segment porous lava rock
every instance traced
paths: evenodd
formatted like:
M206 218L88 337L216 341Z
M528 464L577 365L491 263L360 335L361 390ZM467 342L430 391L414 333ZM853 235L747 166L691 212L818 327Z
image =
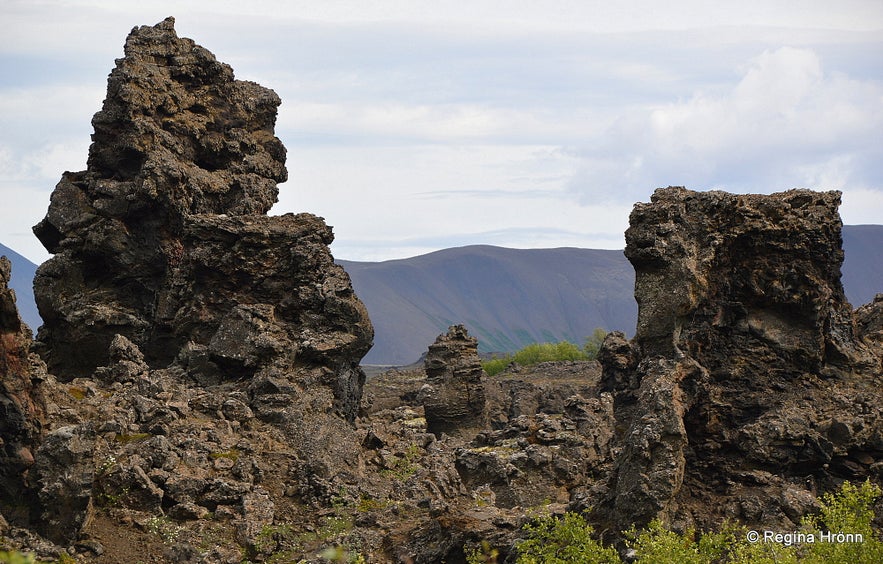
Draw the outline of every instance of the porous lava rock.
M45 370L41 362L30 353L31 331L22 321L18 313L14 291L8 287L11 274L11 262L3 255L0 259L0 508L7 517L15 517L15 505L21 510L21 501L27 489L26 474L34 462L34 453L41 440L45 424L45 408L41 385Z
M47 215L33 230L53 257L38 269L34 292L44 321L35 345L51 369L47 384L52 407L45 439L36 451L30 475L33 526L55 544L73 543L112 507L140 514L167 514L181 521L198 520L218 509L230 518L237 544L251 548L264 526L272 523L281 493L258 486L262 474L251 454L261 448L280 454L270 470L277 484L286 481L302 501L325 500L343 483L358 482L359 456L355 421L365 377L358 363L371 346L373 331L367 312L328 249L334 235L323 219L307 213L267 216L278 195L277 183L286 180L285 149L273 132L279 96L255 83L235 80L231 69L203 48L176 35L172 17L156 25L133 28L108 80L107 99L93 120L95 131L85 172L65 172L52 195ZM20 348L9 357L9 405L22 411L21 421L39 421L24 393L27 374L16 376L28 350ZM3 446L24 454L39 426L11 429L17 419L10 412ZM3 331L19 332L3 295ZM9 463L2 468L11 476L22 468Z
M482 381L483 369L477 352L478 340L468 335L467 329L462 325L455 325L450 327L446 334L439 335L435 342L429 347L424 364L426 375L426 385L422 391L427 428L431 432L437 435L444 433L452 434L473 435L486 425L485 393Z
M865 343L871 348L877 351L877 356L883 358L883 294L876 294L875 298L871 303L863 305L857 309L855 313L858 332Z
M44 323L37 337L39 349L53 372L63 381L91 374L97 367L109 365L108 350L118 334L137 346L152 369L181 364L192 378L204 384L254 377L284 379L294 386L325 386L333 392L333 409L353 421L365 377L357 365L371 344L373 330L364 307L353 292L348 275L335 264L328 248L334 236L322 219L307 213L266 216L277 199L277 183L287 180L284 146L273 133L279 96L261 85L235 79L231 68L191 40L176 36L173 17L153 26L135 27L126 40L124 54L108 78L107 99L93 119L94 132L86 172L65 173L52 195L47 215L33 230L53 257L38 269L34 292ZM267 386L256 386L254 394L269 418L274 416L261 397Z
M619 448L602 513L606 513L613 531L659 518L675 527L715 525L727 517L758 525L792 527L814 504L813 492L834 487L841 479L879 478L871 468L883 457L883 405L879 356L861 338L840 282L841 246L840 193L797 190L768 195L738 195L715 191L700 193L677 187L656 190L650 203L636 205L631 215L625 254L636 270L635 296L640 308L636 334L630 346L620 338L608 338L601 349L604 388L614 392ZM866 341L874 336L874 312L868 308L863 326Z

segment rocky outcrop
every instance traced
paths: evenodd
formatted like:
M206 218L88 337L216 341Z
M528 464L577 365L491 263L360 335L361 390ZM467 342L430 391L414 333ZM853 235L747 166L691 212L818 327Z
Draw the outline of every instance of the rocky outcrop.
M286 180L285 150L273 131L279 97L272 91L250 82L235 80L231 68L188 39L178 38L172 17L154 26L133 28L109 78L105 104L92 120L95 129L86 171L64 174L53 193L47 216L33 230L54 256L38 269L34 289L44 323L36 344L51 369L51 428L37 454L31 474L38 526L52 542L68 544L89 528L96 506L165 513L182 520L198 519L220 508L231 517L239 544L248 547L274 516L274 502L259 484L249 445L272 439L285 456L273 470L305 500L326 500L344 482L354 482L359 463L355 422L365 377L358 363L371 344L372 326L345 273L329 253L334 234L321 218L307 213L266 216L277 197L277 183ZM27 347L3 297L4 342L20 347L3 358L8 403L4 446L25 462L3 466L11 478L21 473L39 429L37 404L29 400ZM245 426L255 426L262 425L262 438L239 444Z
M333 388L335 408L352 421L363 379L357 363L371 345L372 329L363 306L354 295L345 271L335 265L328 249L333 234L320 218L307 214L269 217L265 215L277 198L277 183L286 180L285 150L273 130L279 98L273 91L250 82L235 80L231 68L188 39L177 38L171 17L155 26L135 28L126 41L125 54L108 78L108 94L102 110L92 119L95 129L86 172L66 173L55 189L47 216L34 231L54 257L39 268L35 282L36 299L45 323L37 338L49 367L63 379L85 375L108 363L108 348L115 335L122 335L138 346L150 367L162 368L177 360L197 379L206 382L255 376L263 368L310 372L304 378Z
M485 394L482 382L483 371L477 352L477 340L469 336L463 324L450 327L447 333L439 336L428 350L424 364L426 375L426 386L422 391L424 407L428 430L437 435L444 433L452 434L473 435L486 425Z
M45 423L45 407L40 383L46 371L41 362L30 354L31 330L21 321L16 307L15 294L8 286L11 273L11 264L3 255L0 259L0 508L7 517L16 516L8 511L11 506L21 506L21 499L25 497L27 472L34 462L34 453L41 440Z
M616 460L604 509L616 530L657 517L674 525L713 525L728 516L759 524L791 526L807 505L806 491L829 487L839 479L868 477L875 462L883 457L879 358L861 339L840 282L841 244L838 192L795 190L768 196L689 191L679 187L657 190L649 204L637 204L630 218L626 254L636 270L635 295L640 312L633 346L609 337L601 350L605 387L614 391L621 451ZM861 324L866 335L874 334L871 321Z
M862 339L871 349L876 351L878 357L883 358L883 294L877 294L873 302L864 305L858 308L855 313L857 329L859 335ZM883 371L883 366L880 367L881 371Z

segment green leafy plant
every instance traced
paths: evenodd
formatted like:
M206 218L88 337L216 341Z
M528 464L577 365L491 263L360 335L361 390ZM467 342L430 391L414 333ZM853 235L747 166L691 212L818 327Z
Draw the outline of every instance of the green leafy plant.
M29 553L27 555L17 551L0 551L0 563L7 564L37 564L37 561L34 555Z
M493 547L486 541L482 541L482 542L470 550L468 549L464 549L467 564L497 564L499 556L499 550Z
M879 531L875 531L871 525L874 517L873 506L876 499L883 495L883 490L868 480L857 486L849 482L844 482L838 492L824 494L820 502L820 514L816 516L808 516L803 519L804 528L815 532L817 540L826 535L827 542L817 542L805 545L808 561L853 564L864 562L883 562L883 544Z
M563 341L555 343L537 343L529 344L513 354L490 359L482 363L482 367L490 377L501 372L514 362L523 366L531 366L542 362L592 360L596 358L601 343L606 335L606 330L598 328L587 338L586 345L582 348L575 344L567 341Z
M726 523L717 531L699 533L694 530L678 533L667 530L659 520L655 520L642 530L632 529L624 533L631 553L630 560L639 564L867 564L883 562L883 542L879 531L873 527L873 504L883 493L879 487L867 481L859 485L845 482L838 491L821 496L819 514L803 517L799 531L793 531L779 539L768 539L742 526ZM581 562L621 562L613 548L605 547L592 538L592 529L581 516L568 512L562 517L541 517L524 527L529 536L516 547L518 564ZM471 564L483 562L480 552L476 550L466 554Z
M676 533L665 529L660 520L653 520L646 529L639 532L633 529L625 533L630 540L626 544L635 551L637 562L676 562L686 564L703 564L720 561L736 541L736 534L731 528L719 533L706 533L697 539L697 533L691 529L682 534Z
M516 563L521 564L561 564L570 563L593 564L620 563L619 556L613 548L604 546L592 537L593 530L581 515L569 512L560 517L544 517L526 525L524 529L529 537L517 545L518 557Z

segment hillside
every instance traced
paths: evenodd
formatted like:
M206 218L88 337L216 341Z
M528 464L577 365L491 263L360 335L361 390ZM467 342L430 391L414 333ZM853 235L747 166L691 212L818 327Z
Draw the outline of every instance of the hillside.
M11 289L15 291L19 313L23 321L35 332L41 323L40 317L34 300L33 289L33 280L37 266L21 255L0 243L0 256L6 256L13 265L10 284Z
M883 225L856 225L854 226L844 226L842 232L845 257L841 272L845 293L850 303L856 308L872 301L877 293L883 292L883 248Z
M468 246L444 250L408 259L379 262L338 261L350 275L356 292L366 305L375 328L374 346L364 360L365 364L407 364L416 360L437 335L455 323L464 323L472 334L478 337L481 351L513 351L530 342L566 340L580 343L597 327L633 334L637 317L637 306L633 297L635 273L621 251L568 248L520 250L486 246ZM877 292L883 292L883 225L862 225L843 227L845 258L842 270L846 296L854 307L870 302Z
M454 323L464 323L478 339L482 351L510 351L531 342L566 340L581 342L598 326L632 333L637 309L632 296L634 274L621 251L595 250L569 248L534 250L519 250L485 246L469 246L440 251L408 259L374 263L339 261L350 275L357 293L365 303L375 327L375 345L364 360L364 364L405 364L415 361L438 334Z

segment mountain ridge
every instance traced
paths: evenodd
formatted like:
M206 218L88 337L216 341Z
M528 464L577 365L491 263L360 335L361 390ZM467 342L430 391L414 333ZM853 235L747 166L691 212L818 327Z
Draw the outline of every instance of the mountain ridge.
M407 365L417 360L434 338L452 325L462 323L480 340L480 352L504 352L516 350L528 342L567 340L580 344L597 327L634 334L638 306L633 299L634 272L621 250L605 250L568 247L545 249L515 249L482 244L444 249L409 258L372 262L337 259L350 275L356 293L366 305L376 330L374 346L362 361L367 365ZM878 292L883 292L883 259L878 250L883 248L883 225L844 225L842 233L845 257L841 270L845 294L854 308L870 302ZM16 292L22 317L35 332L40 323L31 285L36 266L20 254L0 244L0 254L8 255L13 264L11 285Z
M362 362L366 364L398 365L414 363L438 334L445 332L448 326L461 322L479 339L481 352L503 352L516 350L529 342L567 340L581 344L596 327L634 334L638 306L633 299L634 272L621 250L603 250L566 247L551 249L514 249L484 245L471 245L440 250L415 257L377 262L338 260L352 278L354 289L366 305L375 327L375 345ZM883 225L843 226L844 262L842 266L842 279L847 297L854 307L870 302L877 292L883 292L883 258L878 251L883 245ZM503 309L506 299L518 310L526 310L527 314ZM512 300L513 294L521 294L522 300Z

